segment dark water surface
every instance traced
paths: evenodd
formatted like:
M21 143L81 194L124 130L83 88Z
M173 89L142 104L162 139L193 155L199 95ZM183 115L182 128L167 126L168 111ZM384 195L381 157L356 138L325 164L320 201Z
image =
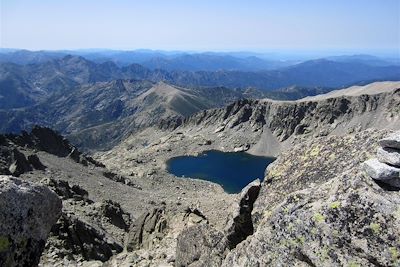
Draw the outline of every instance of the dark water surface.
M255 156L242 152L235 153L231 152L224 152L213 150L211 150L197 156L183 156L172 158L167 161L167 170L176 176L181 177L185 177L196 178L214 182L220 184L227 193L237 193L249 183L257 178L263 181L265 168L276 159L274 158Z

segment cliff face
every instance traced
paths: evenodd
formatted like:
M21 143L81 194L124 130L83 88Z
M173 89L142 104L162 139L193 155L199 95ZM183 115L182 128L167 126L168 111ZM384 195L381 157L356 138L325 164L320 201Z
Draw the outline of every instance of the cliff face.
M169 242L160 244L168 256L168 260L160 259L156 251L142 249L140 253L151 253L152 257L140 262L156 266L158 261L170 266L370 266L398 266L400 248L396 240L400 238L398 208L400 200L399 190L390 190L373 180L362 171L362 162L374 156L379 140L388 135L391 130L400 128L400 89L372 95L337 96L333 98L284 102L265 100L241 100L221 109L203 111L185 119L164 121L159 129L149 128L129 138L109 152L98 156L112 170L121 170L127 173L140 173L149 164L139 164L132 159L140 158L150 162L154 172L162 174L164 180L168 175L163 164L169 158L179 155L196 155L206 150L239 151L243 150L262 155L280 155L268 170L261 185L252 187L257 188L257 194L249 194L245 189L232 200L232 208L220 209L217 201L213 200L211 213L209 199L201 198L199 209L211 223L207 225L194 224L189 227L168 227L167 232L179 233ZM119 266L121 258L116 258L114 266ZM214 215L228 220L213 220ZM227 195L217 193L218 198ZM193 197L186 193L184 198ZM157 184L164 183L160 179Z
M389 129L400 129L400 89L375 95L343 96L320 100L286 102L267 100L240 100L224 108L204 111L182 120L166 121L160 124L160 128L165 129L178 128L182 130L189 128L198 128L200 132L206 132L223 133L228 136L233 136L238 129L247 129L249 133L260 133L254 134L255 142L249 151L258 154L277 154L285 145L285 141L295 138L322 136L330 134L337 134L341 135L373 127ZM280 143L279 149L266 151L265 143L276 142Z

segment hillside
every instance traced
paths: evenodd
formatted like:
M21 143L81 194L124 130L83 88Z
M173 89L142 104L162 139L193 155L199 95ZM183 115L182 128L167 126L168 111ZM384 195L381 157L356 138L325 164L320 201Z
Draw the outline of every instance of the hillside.
M144 244L114 257L110 262L114 267L125 263L128 256L140 258L134 264L167 265L172 257L174 264L189 266L226 266L289 265L293 262L307 266L345 265L354 262L370 265L394 266L399 258L391 252L399 249L391 237L398 237L396 208L400 202L398 189L390 189L364 175L361 163L374 155L380 139L388 135L391 130L400 130L400 91L396 86L389 90L385 90L387 83L381 83L382 92L374 95L342 95L334 98L303 101L240 100L224 108L203 111L186 119L180 124L167 123L162 129L150 128L131 136L110 151L96 154L96 158L104 163L109 169L127 174L134 173L143 173L150 168L152 173L166 173L165 160L181 155L196 155L208 150L236 151L245 150L253 154L278 156L277 161L270 166L261 185L256 181L248 186L235 196L235 200L229 209L218 214L229 217L222 226L208 225L202 221L187 228L182 228L175 224L163 233L167 238L159 241L157 249L151 249ZM382 250L377 250L375 246L360 246L350 240L358 240L363 243L376 244L380 242ZM173 214L166 213L161 218L175 223ZM376 223L388 230L390 234L384 236L377 228ZM131 159L141 159L152 164L139 164ZM388 208L381 209L378 203L386 203ZM176 239L171 239L177 231L181 232ZM191 198L184 193L180 199ZM325 243L329 242L333 245L326 249ZM166 259L160 258L163 253L167 255ZM378 89L379 84L369 86ZM152 255L149 259L143 255Z
M129 134L141 128L159 123L160 121L172 118L181 118L191 115L201 110L223 106L244 97L244 93L224 88L189 89L170 85L162 82L154 83L148 81L128 80L116 80L108 82L101 82L85 84L73 88L70 93L60 92L55 92L32 107L4 110L0 110L1 132L18 132L22 130L29 130L34 124L49 126L60 131L68 136L75 144L89 148L106 149L117 143ZM247 92L245 97L251 97L251 93Z
M400 267L400 0L308 1L281 0L249 1L238 0L168 1L101 0L65 1L0 0L0 267Z
M358 62L341 62L325 60L318 60L308 61L288 67L266 71L245 71L231 70L199 71L150 69L138 64L133 64L121 67L110 61L99 63L93 62L82 57L69 55L64 57L34 64L20 65L12 63L0 63L0 99L1 109L17 108L36 104L57 92L71 92L75 88L89 83L104 82L120 79L128 79L145 80L153 82L163 81L183 87L222 87L246 89L253 88L267 92L287 87L297 86L297 88L306 87L339 88L357 83L364 83L383 80L398 80L400 76L400 67L395 65L376 66ZM283 90L274 96L286 98ZM303 94L299 93L302 97L308 91L304 89Z
M62 200L63 210L49 237L41 259L42 264L77 264L81 262L98 266L121 266L125 264L137 266L196 266L273 265L293 263L314 266L359 264L389 266L395 266L398 261L396 239L399 235L397 209L400 202L398 189L373 180L362 171L361 163L374 155L379 141L393 130L399 130L400 90L394 86L389 90L386 82L365 87L382 90L379 94L357 95L357 88L347 89L339 96L306 101L240 100L221 108L201 111L183 120L166 118L159 126L147 127L133 134L109 151L96 153L94 159L82 153L61 136L47 128L35 127L31 133L0 136L0 174L15 175L24 180L38 182L56 192ZM176 177L166 171L166 160L181 155L196 155L210 149L226 151L247 151L254 154L278 156L277 160L269 167L263 182L257 180L247 186L238 194L226 194L220 185L201 180ZM195 91L162 83L156 84L122 80L97 84L101 90L88 86L82 92L81 98L70 100L71 109L65 111L65 116L76 109L81 116L89 109L95 110L112 103L102 101L104 94L109 94L133 109L141 103L150 109L141 110L143 116L151 115L157 105L151 105L160 100L169 114L186 111L186 99L199 99ZM78 100L83 98L96 100L97 105L85 105ZM137 100L123 102L124 96L137 93ZM177 110L167 107L171 104L185 108ZM74 235L87 236L82 240L75 239ZM360 242L374 245L359 247ZM98 134L105 129L97 128ZM328 249L326 243L332 244Z

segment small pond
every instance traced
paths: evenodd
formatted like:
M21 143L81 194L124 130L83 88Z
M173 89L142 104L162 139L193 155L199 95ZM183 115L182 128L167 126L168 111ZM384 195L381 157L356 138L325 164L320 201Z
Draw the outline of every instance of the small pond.
M181 177L185 177L196 178L205 180L220 184L227 193L237 193L249 183L257 178L263 181L265 168L276 159L274 158L256 156L243 152L224 152L213 150L207 151L197 156L183 156L172 158L167 161L167 170L176 176Z

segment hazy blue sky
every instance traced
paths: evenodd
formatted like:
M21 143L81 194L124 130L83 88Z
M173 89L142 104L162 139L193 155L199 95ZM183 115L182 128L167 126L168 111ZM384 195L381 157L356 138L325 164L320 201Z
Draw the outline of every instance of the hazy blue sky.
M129 0L1 0L1 47L34 49L67 49L90 48L134 49L141 48L174 50L245 50L264 51L272 49L366 50L398 50L400 45L400 0L278 0L272 1L246 0L145 0L141 1Z

